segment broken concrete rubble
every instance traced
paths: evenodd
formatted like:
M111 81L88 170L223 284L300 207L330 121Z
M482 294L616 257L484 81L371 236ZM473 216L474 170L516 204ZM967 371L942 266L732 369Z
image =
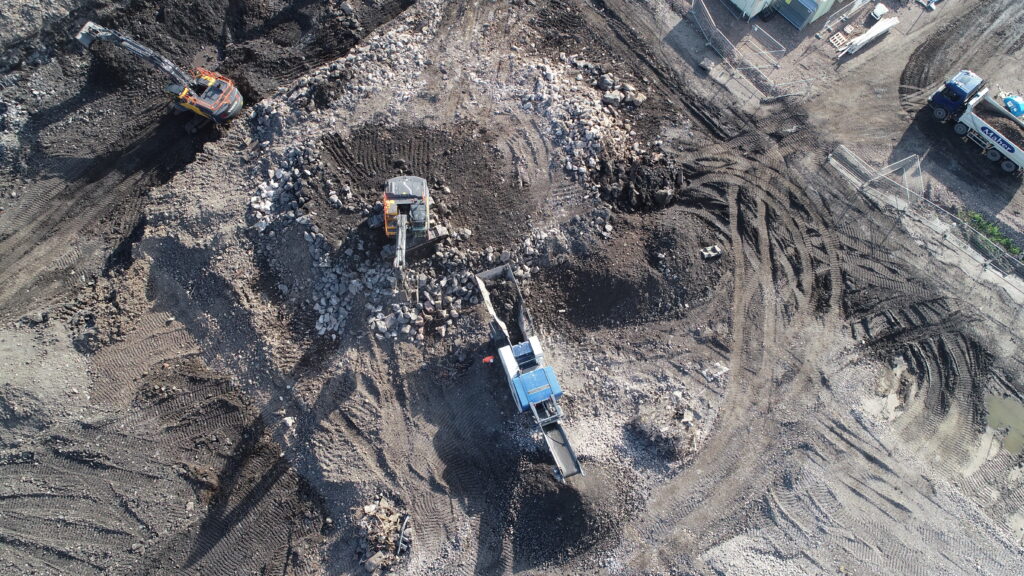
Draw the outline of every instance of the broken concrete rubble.
M407 551L412 542L412 528L408 514L401 511L391 499L381 495L373 503L352 509L352 518L359 530L360 538L357 549L366 572L375 575L390 571L399 563L401 555Z
M695 406L697 404L680 390L676 390L670 396L667 403L650 404L641 406L631 424L632 428L648 443L655 452L663 455L671 461L679 461L695 451L703 435L697 424L702 416Z

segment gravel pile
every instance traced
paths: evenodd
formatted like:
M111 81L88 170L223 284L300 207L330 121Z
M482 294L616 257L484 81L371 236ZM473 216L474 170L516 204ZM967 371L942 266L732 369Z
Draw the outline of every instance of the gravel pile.
M278 151L272 149L263 153L262 160L273 166L262 172L263 179L249 200L248 220L254 230L273 239L284 227L299 226L315 268L313 307L317 316L315 327L317 334L334 338L345 330L356 308L365 307L368 326L378 339L399 339L422 342L429 336L445 338L456 328L465 308L480 303L472 274L499 264L511 263L518 279L527 280L543 266L560 265L566 257L564 233L555 230L535 231L518 246L507 248L489 246L479 251L462 247L474 234L468 227L456 230L436 248L434 254L400 273L391 267L393 248L389 243L382 251L375 250L354 234L341 244L330 243L316 223L316 213L307 208L314 191L327 195L330 208L348 214L356 214L379 226L381 203L369 205L346 185L335 186L326 175L326 168L317 150L303 144ZM577 218L571 225L573 235L594 233L608 239L612 230L609 214L605 213L585 222ZM274 118L261 103L257 111L257 118ZM277 289L287 297L290 288L282 283ZM435 224L442 224L439 214L448 210L440 209L435 212ZM272 119L257 125L272 126Z
M0 73L20 68L26 64L33 65L47 59L52 52L52 46L48 46L37 35L48 30L51 24L61 22L73 12L81 9L86 2L82 0L5 0L0 15L0 46L9 48L0 54Z
M392 23L389 29L366 38L344 57L319 68L288 86L280 89L274 98L262 102L255 112L256 122L261 126L268 126L267 136L288 136L281 141L303 140L311 134L331 131L335 124L352 122L345 113L352 110L356 104L384 92L394 114L402 103L412 98L424 84L419 77L431 62L423 56L426 44L436 36L444 6L440 1L425 2L421 13L432 15L425 18L408 16ZM270 138L262 143L266 149L276 138ZM287 126L300 126L292 133L288 134Z
M406 338L422 341L430 331L440 338L447 336L462 316L463 309L480 302L473 278L473 265L481 259L478 252L457 248L457 242L468 239L471 234L467 228L452 234L452 240L438 249L425 265L405 273L415 280L406 292L414 296L409 303L393 303L384 307L374 306L369 322L378 339L389 338Z
M308 205L314 192L326 196L330 209L369 218L381 208L352 191L348 183L331 181L319 151L323 135L351 131L351 112L371 97L385 103L373 121L387 125L423 87L422 74L436 64L423 56L437 36L443 6L436 2L435 10L426 5L417 18L408 17L392 23L388 29L369 37L345 57L323 66L253 107L250 117L250 160L257 187L249 200L248 221L256 232L272 236L283 227L300 226L314 264L313 301L318 335L337 338L359 307L375 337L416 341L451 335L465 308L480 302L471 275L499 263L512 262L518 278L527 279L542 266L550 264L546 232L536 232L519 246L468 250L460 246L473 232L463 229L439 246L434 256L399 276L390 266L390 246L381 255L353 236L341 246L328 243ZM551 138L573 178L595 192L599 186L593 178L605 158L628 163L646 152L634 140L629 112L644 103L647 97L632 84L575 55L560 54L557 61L516 49L507 83L487 87L499 102L546 118ZM613 225L606 219L594 219L596 234L610 239ZM467 72L473 82L484 83L486 63L481 62L479 72ZM444 65L435 65L447 76Z
M437 247L433 255L401 272L392 267L393 246L389 244L377 252L353 234L343 245L330 245L314 220L316 214L304 208L309 199L304 192L314 185L309 180L318 176L324 168L316 156L308 150L290 148L282 155L277 168L267 172L267 180L260 184L258 194L250 198L249 217L255 230L273 238L282 227L300 226L311 257L316 264L313 306L317 314L316 330L319 335L336 335L344 330L355 307L365 306L369 327L379 339L389 338L422 341L431 334L444 339L456 325L464 308L480 303L472 274L486 268L513 260L512 251L489 246L480 251L460 247L473 236L468 228L457 229ZM380 202L369 208L359 206L359 200L346 193L344 202L332 190L329 197L332 207L341 211L358 212L372 221L379 220ZM532 258L543 255L546 250L534 247L532 238L526 240L523 251ZM528 279L531 269L521 266L518 274ZM278 289L286 296L290 288L283 283ZM546 237L546 233L538 232L537 242Z

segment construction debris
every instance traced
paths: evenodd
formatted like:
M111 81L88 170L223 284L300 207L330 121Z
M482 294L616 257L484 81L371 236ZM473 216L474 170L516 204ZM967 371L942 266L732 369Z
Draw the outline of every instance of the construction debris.
M689 398L680 390L676 390L669 397L669 401L642 407L631 423L632 428L644 438L654 451L665 456L670 462L679 461L695 451L701 436L697 423L702 420L702 414L695 401Z
M358 552L362 563L368 574L379 574L388 572L399 563L401 555L408 551L412 541L412 529L409 515L403 512L386 496L380 495L374 503L352 509L353 522L358 526L361 538L358 544Z
M442 574L810 574L1012 574L1021 572L1021 302L1016 259L983 259L937 209L978 211L1015 234L1024 229L1021 183L919 117L925 100L963 57L1001 83L1021 77L1019 0L978 0L919 21L912 1L886 2L906 25L848 65L836 66L832 44L790 32L782 16L760 28L728 19L720 2L539 0L527 2L223 0L66 1L8 0L0 15L0 271L0 415L4 432L0 574L265 574L419 576ZM108 43L88 54L67 37L91 17L171 55L229 71L250 103L233 122L189 135L158 94L159 76ZM395 271L395 239L386 237L381 188L388 178L416 175L430 187L431 213L452 235ZM825 158L838 140L852 144L873 176L896 149L929 154L890 183L928 200L891 210ZM505 319L512 358L487 347L489 314L473 273L503 265L515 276L486 286L497 317L514 316L517 302L498 293L516 284L537 323L532 333ZM864 0L838 5L826 34L854 38L873 23ZM702 4L720 16L721 31L685 15ZM508 382L526 391L527 418L502 389ZM560 411L580 463L551 419ZM559 466L587 471L560 483L551 470ZM779 47L768 36L777 26L787 29ZM146 82L120 85L141 71Z
M879 20L870 28L862 34L850 40L840 47L838 47L838 57L840 58L845 55L852 55L857 53L863 48L885 34L899 23L899 17L892 17Z

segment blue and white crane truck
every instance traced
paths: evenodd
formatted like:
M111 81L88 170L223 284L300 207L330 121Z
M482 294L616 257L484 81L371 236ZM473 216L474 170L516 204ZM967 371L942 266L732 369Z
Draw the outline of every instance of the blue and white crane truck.
M491 338L497 349L497 354L518 411L531 413L553 457L556 467L553 473L561 480L583 473L577 456L561 423L563 412L557 400L564 395L553 368L544 364L544 353L539 339L533 334L532 325L519 287L512 270L507 264L476 274L476 280L484 303L491 316ZM501 315L496 311L492 296L498 301ZM504 315L508 322L501 320Z
M978 145L989 160L999 164L1006 173L1018 173L1024 170L1024 123L1019 116L1024 110L1024 99L1002 93L992 97L993 91L980 76L969 70L962 70L946 82L943 87L934 93L928 100L934 118L942 122L954 121L954 133ZM998 124L1000 129L994 128L993 123Z

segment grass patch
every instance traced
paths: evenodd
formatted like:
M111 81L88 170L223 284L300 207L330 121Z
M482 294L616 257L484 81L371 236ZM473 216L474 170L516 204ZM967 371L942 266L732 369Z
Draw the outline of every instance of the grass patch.
M1018 246L1011 238L1007 237L999 225L986 219L983 215L977 212L968 210L962 210L959 215L961 219L967 222L978 231L995 244L1000 246L1014 256L1019 256L1022 252L1022 248Z

